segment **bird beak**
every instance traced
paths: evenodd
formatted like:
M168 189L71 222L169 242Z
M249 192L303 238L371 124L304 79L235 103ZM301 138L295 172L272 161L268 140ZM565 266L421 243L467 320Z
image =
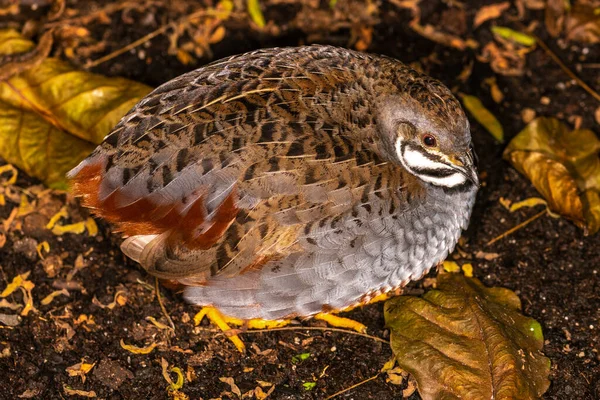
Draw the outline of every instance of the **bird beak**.
M479 181L478 177L477 168L478 159L476 154L472 146L470 146L469 150L462 156L454 158L452 162L455 168L464 175L467 179L471 181L474 185L479 186Z

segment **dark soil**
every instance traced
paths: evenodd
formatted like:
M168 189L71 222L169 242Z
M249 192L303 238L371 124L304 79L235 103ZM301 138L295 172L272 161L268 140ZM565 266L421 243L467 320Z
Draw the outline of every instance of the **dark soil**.
M23 221L23 229L7 232L7 243L0 249L0 288L4 288L17 274L30 271L36 309L14 327L0 326L0 398L69 398L65 387L95 392L98 398L166 399L168 383L162 375L161 358L189 375L181 391L193 398L239 398L220 377L232 377L243 394L258 386L257 380L275 384L271 399L322 399L377 373L392 354L389 346L367 338L344 333L310 330L242 334L249 351L242 357L222 334L218 334L206 322L197 329L189 319L198 309L183 302L180 294L161 288L161 298L175 325L175 333L155 327L146 317L167 323L154 292L154 279L120 253L118 235L113 235L108 225L99 220L99 236L67 234L55 237L33 218ZM469 230L465 233L462 257L472 258L475 276L489 286L502 286L514 290L522 300L524 313L541 322L546 340L543 352L552 360L551 385L544 399L600 399L600 235L585 237L582 231L566 220L545 216L487 248L485 243L540 211L527 208L510 214L499 202L500 197L515 201L539 195L528 181L501 158L505 144L498 144L477 122L472 121L473 137L480 160L480 172L483 182ZM557 116L568 123L579 115L582 127L600 130L593 116L599 102L576 85L539 47L527 56L526 72L520 78L495 74L487 64L476 60L477 50L463 51L437 44L409 29L410 12L382 1L368 51L392 56L408 63L419 62L422 69L458 92L476 95L501 120L508 141L525 126L520 112L527 107L544 116ZM185 65L167 53L168 39L161 35L142 48L124 54L94 68L93 72L127 77L156 86L209 60L203 57L197 65ZM270 30L263 34L239 19L230 21L224 40L211 46L214 58L268 46L317 42L347 45L353 29L344 27L332 31L306 32L300 25L281 30L276 37ZM109 15L106 22L92 21L86 26L97 40L104 39L108 47L91 58L96 59L156 29L166 19L187 11L168 11L160 5L129 11L129 18L150 23L127 23L120 11ZM584 67L600 61L600 47L570 43L548 36L543 25L544 12L529 10L520 23L526 26L535 21L541 23L536 33L591 86L600 87L598 69ZM421 21L459 31L461 36L473 38L483 45L492 39L488 23L473 31L471 21L482 1L467 1L458 18L448 16L453 2L427 2L421 6ZM350 399L401 399L407 382L400 386L386 383L384 375L338 397ZM370 334L387 339L381 304L374 304L346 314L368 326ZM40 300L63 285L79 254L84 254L85 266L71 279L79 285L45 307ZM280 26L300 8L288 1L273 2L264 9L267 20ZM46 239L50 245L49 257L61 258L63 266L53 278L47 274L49 261L42 261L32 249ZM28 19L43 19L47 8L41 1L36 12L25 6L6 23L21 27ZM119 340L142 347L152 342L160 345L148 355L135 355L121 348ZM67 373L66 368L83 361L96 364L85 380ZM494 103L484 79L495 76L505 98L500 104ZM119 290L126 296L126 303L110 309L93 304L94 297L103 305L111 303ZM512 8L494 23L516 27ZM68 7L85 11L101 2L68 2ZM8 217L17 203L10 201L0 209L0 221ZM38 183L21 173L17 186L27 188ZM457 77L471 61L474 69L465 83ZM479 250L500 255L490 261L473 257ZM88 212L70 204L71 218ZM304 362L292 358L300 353L311 353ZM22 303L19 290L7 299ZM66 200L65 195L54 198L59 208ZM416 282L409 290L419 293L422 283ZM93 318L93 323L81 322L81 314ZM307 321L303 326L323 326L314 321ZM317 382L310 391L303 383ZM74 57L72 61L84 63L86 59ZM202 2L189 3L197 9ZM415 392L409 399L419 399Z

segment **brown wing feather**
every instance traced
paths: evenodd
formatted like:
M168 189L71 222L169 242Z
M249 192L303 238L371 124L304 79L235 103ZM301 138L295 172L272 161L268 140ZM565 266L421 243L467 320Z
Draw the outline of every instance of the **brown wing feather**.
M123 244L125 252L159 277L198 284L213 275L231 276L251 271L300 249L310 229L318 231L320 222L332 218L351 217L352 209L365 197L378 191L376 178L394 181L387 187L400 188L407 178L400 168L386 164L376 153L374 113L369 107L370 101L354 94L384 93L392 88L380 79L370 79L391 66L406 68L389 60L327 47L315 47L302 50L306 54L298 54L297 49L271 49L232 58L212 64L182 76L160 87L143 100L125 117L97 150L71 173L74 192L83 197L83 202L131 237ZM381 196L392 199L391 191Z

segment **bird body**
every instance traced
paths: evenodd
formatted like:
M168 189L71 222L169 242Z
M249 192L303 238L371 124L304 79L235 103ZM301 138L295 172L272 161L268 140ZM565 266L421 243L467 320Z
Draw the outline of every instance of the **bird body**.
M261 50L217 61L179 77L157 88L133 108L87 159L70 172L75 193L83 197L84 204L117 226L128 237L122 245L123 252L155 276L186 285L184 297L194 304L214 306L228 315L244 319L278 319L307 316L354 306L417 279L447 256L468 224L478 185L470 142L469 124L458 102L441 83L415 71L396 60L328 46L309 46Z

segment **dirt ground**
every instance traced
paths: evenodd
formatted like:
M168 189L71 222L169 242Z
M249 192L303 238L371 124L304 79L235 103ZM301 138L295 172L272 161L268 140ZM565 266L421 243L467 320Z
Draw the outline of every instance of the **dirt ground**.
M241 334L249 349L242 357L225 337L206 323L196 329L190 319L198 309L183 302L179 294L162 287L159 295L176 328L171 330L157 299L153 278L119 252L120 238L101 220L97 237L74 233L57 236L44 228L46 220L33 214L23 220L21 229L6 231L6 243L0 249L0 288L4 288L18 274L30 271L36 310L21 318L15 326L0 325L0 398L78 399L70 390L93 391L99 399L163 399L169 395L160 359L181 370L186 379L181 391L192 399L239 398L259 386L272 399L323 399L377 373L392 354L388 344L347 333L305 329ZM508 141L525 126L521 112L527 108L542 116L555 116L569 123L600 131L593 114L600 104L571 80L540 46L527 55L523 76L506 76L492 71L490 64L477 59L481 49L460 49L433 42L410 29L411 10L399 7L400 1L371 3L376 9L372 16L357 15L364 7L342 0L335 6L344 8L333 16L327 1L304 1L313 8L290 1L262 1L267 27L262 31L240 16L224 22L227 33L202 56L193 55L197 64L182 64L185 54L169 55L170 38L160 35L145 44L90 69L94 72L123 76L155 86L212 59L262 47L318 42L358 47L413 63L458 92L476 95L503 124ZM551 385L543 399L600 399L600 235L587 237L569 221L543 216L506 238L486 247L487 242L540 211L527 208L510 214L500 203L500 197L515 201L538 195L532 185L501 158L505 144L499 144L473 119L472 132L479 159L482 183L470 227L456 259L472 261L475 275L489 286L502 286L514 290L522 300L524 313L541 322L545 338L544 353L552 360ZM82 66L126 45L164 25L211 2L154 2L106 13L102 18L85 22L90 38L74 43L68 37L55 42L54 52ZM600 47L550 37L544 25L544 11L527 9L519 22L516 8L510 8L494 24L516 27L538 23L536 34L590 86L600 88ZM488 23L474 30L471 22L478 8L488 1L428 1L419 5L422 21L483 45L493 39ZM337 397L347 399L376 399L419 398L418 394L405 391L408 382L396 386L381 376ZM46 20L50 2L29 0L16 13L2 17L2 24L35 33ZM367 324L370 334L386 340L390 338L384 323L381 303L350 312L347 316ZM66 201L74 221L88 215L64 194L46 196L49 210L58 210ZM82 15L113 3L68 1L67 8ZM82 362L95 364L83 383L81 376L70 376L66 368ZM120 341L138 346L159 345L149 354L134 354L122 348ZM505 98L499 104L493 100L486 79L494 77ZM70 296L58 296L46 306L39 301L53 291L66 288ZM27 191L39 183L21 173L17 185ZM9 200L0 209L0 221L6 219L18 204ZM34 247L46 240L50 249L41 260ZM414 282L407 291L421 294L422 282ZM466 65L473 65L469 78L460 80ZM498 254L487 259L474 256L480 251ZM323 327L319 322L306 321L301 326ZM8 298L22 303L21 291ZM0 313L15 313L0 307ZM85 44L89 52L78 52Z

